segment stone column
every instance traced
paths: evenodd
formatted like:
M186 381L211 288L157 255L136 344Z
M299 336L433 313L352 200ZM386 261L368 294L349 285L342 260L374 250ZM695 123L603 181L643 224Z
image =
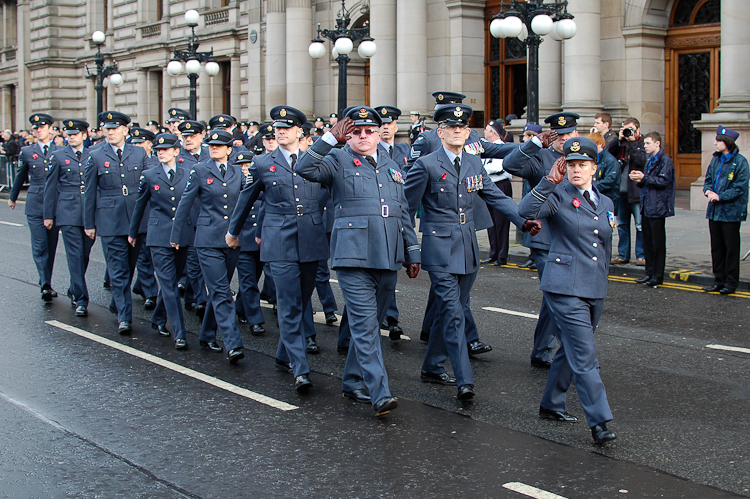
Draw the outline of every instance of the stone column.
M396 62L397 72L397 105L405 114L414 109L424 113L433 106L428 106L427 71L427 13L426 0L397 0L397 15L396 24L397 46Z
M539 48L539 112L540 124L547 116L561 111L562 105L562 46L561 42L554 40L549 36L545 36Z
M266 19L266 55L265 60L266 76L265 80L266 84L265 101L267 111L277 105L285 104L287 95L286 88L286 23L285 0L268 0Z
M563 108L567 111L576 112L582 116L584 123L593 123L593 116L601 110L601 0L577 0L569 5L569 10L575 17L577 32L574 37L564 42L564 75L565 79Z
M86 111L86 119L92 128L98 128L98 119L96 115L96 103L95 78L87 78L85 82Z
M216 77L210 77L203 71L197 81L197 118L207 121L216 114L214 111L213 92L214 80L217 79L222 83L225 75L222 67L222 69Z
M370 0L370 33L378 47L376 53L370 60L370 101L373 106L386 105L394 105L397 101L396 85L397 76L396 24L393 22L397 15L396 0ZM403 114L408 114L409 110L402 109Z
M312 36L312 15L311 0L286 0L286 98L285 103L300 110L310 118L313 113L313 60L309 54L308 49Z
M167 71L166 66L162 71L162 83L163 87L162 92L162 103L163 115L158 117L157 119L161 124L165 121L167 117L166 115L168 111L172 107L172 77Z
M231 76L231 88L230 92L231 96L231 101L230 106L231 110L230 114L238 120L242 120L241 113L242 115L241 96L241 68L240 57L237 55L231 58L230 66Z
M148 107L150 100L148 80L148 72L145 70L137 70L137 77L136 116L132 121L137 121L144 127L145 127L149 117L149 111Z
M459 91L467 96L465 102L477 111L484 110L485 72L484 61L485 27L484 9L485 5L485 0L447 0L449 37L450 42L448 74L446 79L449 83L445 90ZM484 123L476 123L475 126L484 126Z

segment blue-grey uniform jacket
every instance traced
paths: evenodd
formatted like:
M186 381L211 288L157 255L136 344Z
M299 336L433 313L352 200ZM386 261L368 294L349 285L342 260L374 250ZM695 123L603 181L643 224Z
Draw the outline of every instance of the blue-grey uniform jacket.
M722 166L721 153L715 152L706 172L703 191L711 190L719 196L719 201L708 203L706 218L710 220L722 222L738 222L745 221L747 217L748 193L748 181L750 177L747 158L739 154L739 149L735 148L730 159L725 159Z
M498 189L490 179L478 156L462 153L460 172L456 172L442 145L437 151L421 158L415 162L407 177L405 191L412 221L421 201L423 208L420 228L423 233L422 244L422 262L424 270L446 272L454 274L469 274L478 270L480 256L475 231L475 209L477 205L486 207L485 201L506 216L517 226L522 226L524 220L518 216L516 204Z
M405 168L406 173L420 157L425 156L436 151L442 146L442 142L437 133L437 128L422 132L412 145L409 156L407 168ZM480 142L480 137L474 130L472 130L469 137L466 142L471 143Z
M184 234L192 231L192 227L188 224L188 220L194 212L193 207L197 199L200 206L200 211L195 223L195 235L193 246L208 248L228 248L224 238L229 225L229 221L238 199L242 188L245 184L245 178L240 167L228 161L225 177L223 178L214 160L210 159L208 161L195 164L190 174L188 182L177 207L171 234L170 241L176 243L189 238L189 234Z
M384 151L377 155L377 166L373 167L363 156L354 152L348 145L341 149L335 149L323 140L318 140L303 157L297 167L297 172L303 177L311 181L318 182L330 188L333 202L334 222L331 237L331 268L350 267L398 271L404 261L408 263L420 263L420 252L417 237L410 220L404 189L403 176L395 162L388 157Z
M676 181L675 176L675 169L671 158L661 149L654 158L649 155L644 171L644 178L636 184L641 189L641 215L650 218L661 218L674 216L675 194Z
M181 163L184 165L189 167L197 163L210 160L210 154L209 156L208 146L202 145L199 152L199 158L196 160L195 156L183 147L181 148L180 153L176 159L176 163ZM179 162L181 158L183 161Z
M378 144L378 155L385 154L389 156L396 164L400 170L404 170L407 166L411 151L411 147L406 143L400 143L394 142L392 149L389 153L389 145L382 141Z
M254 182L243 191L231 219L228 232L233 235L239 235L253 205L260 193L264 192L265 213L261 230L261 261L266 262L276 261L309 262L324 260L329 258L329 248L319 204L321 184L304 179L293 171L279 148L272 153L256 156L249 170ZM307 153L302 153L299 158L297 165L302 162Z
M129 231L129 237L136 238L143 218L147 216L147 225L148 229L145 244L149 246L170 248L170 238L174 221L176 217L176 211L189 179L191 169L186 166L176 165L174 181L170 183L169 177L164 171L163 166L159 165L144 172L140 179L138 195ZM189 246L193 244L194 234L194 223L198 217L199 206L195 205L193 211L186 221L188 228L182 231L180 240L176 242L183 246ZM150 211L146 211L150 205Z
M613 204L610 199L600 193L593 187L600 197L596 211L591 207L575 186L564 180L561 184L557 185L544 178L539 183L522 201L519 206L519 215L530 218L546 219L550 237L549 257L541 281L540 290L547 292L592 299L602 299L606 297L612 231L616 223Z
M263 200L263 192L259 198L253 205L247 221L244 225L239 237L239 244L243 252L256 252L261 250L254 238L261 236L262 226L262 222L265 212L265 208Z
M97 229L97 236L128 236L131 216L135 207L140 176L151 165L143 149L129 144L123 145L122 164L109 143L95 150L90 150L84 173L86 188L84 195L84 225L86 229Z
M83 227L84 223L83 212L83 199L85 188L84 169L88 160L89 152L87 148L82 149L81 161L79 161L75 150L70 145L57 150L50 158L50 170L48 175L44 192L44 219L54 219L57 226L74 226Z
M50 158L60 147L51 143L45 158L41 144L37 143L22 148L20 153L17 171L10 195L10 200L16 202L24 183L28 180L30 184L27 191L25 214L29 216L42 218L44 213L44 193L47 176L51 167Z

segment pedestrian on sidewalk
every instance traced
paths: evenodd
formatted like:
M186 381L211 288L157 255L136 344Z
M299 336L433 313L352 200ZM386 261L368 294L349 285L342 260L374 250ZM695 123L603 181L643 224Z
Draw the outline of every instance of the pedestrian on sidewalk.
M722 294L730 294L735 292L739 281L740 259L740 224L747 219L748 189L748 180L750 176L747 159L740 154L736 143L739 133L719 125L715 142L716 150L706 172L704 186L704 194L708 199L707 216L709 227L714 284L703 288L707 292L717 291Z

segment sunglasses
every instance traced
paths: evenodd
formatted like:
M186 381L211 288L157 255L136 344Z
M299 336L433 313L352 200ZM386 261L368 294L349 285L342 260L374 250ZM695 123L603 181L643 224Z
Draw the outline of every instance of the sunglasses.
M358 129L351 132L352 137L353 136L361 136L364 131L364 134L368 136L378 133L378 129Z

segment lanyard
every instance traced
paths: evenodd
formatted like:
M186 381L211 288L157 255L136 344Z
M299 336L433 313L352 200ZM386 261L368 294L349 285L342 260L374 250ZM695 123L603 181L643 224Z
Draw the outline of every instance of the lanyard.
M717 190L719 181L720 181L722 170L726 160L730 159L732 155L729 155L725 154L721 156L721 160L720 167L716 176L716 179L714 183L713 190L715 193Z

